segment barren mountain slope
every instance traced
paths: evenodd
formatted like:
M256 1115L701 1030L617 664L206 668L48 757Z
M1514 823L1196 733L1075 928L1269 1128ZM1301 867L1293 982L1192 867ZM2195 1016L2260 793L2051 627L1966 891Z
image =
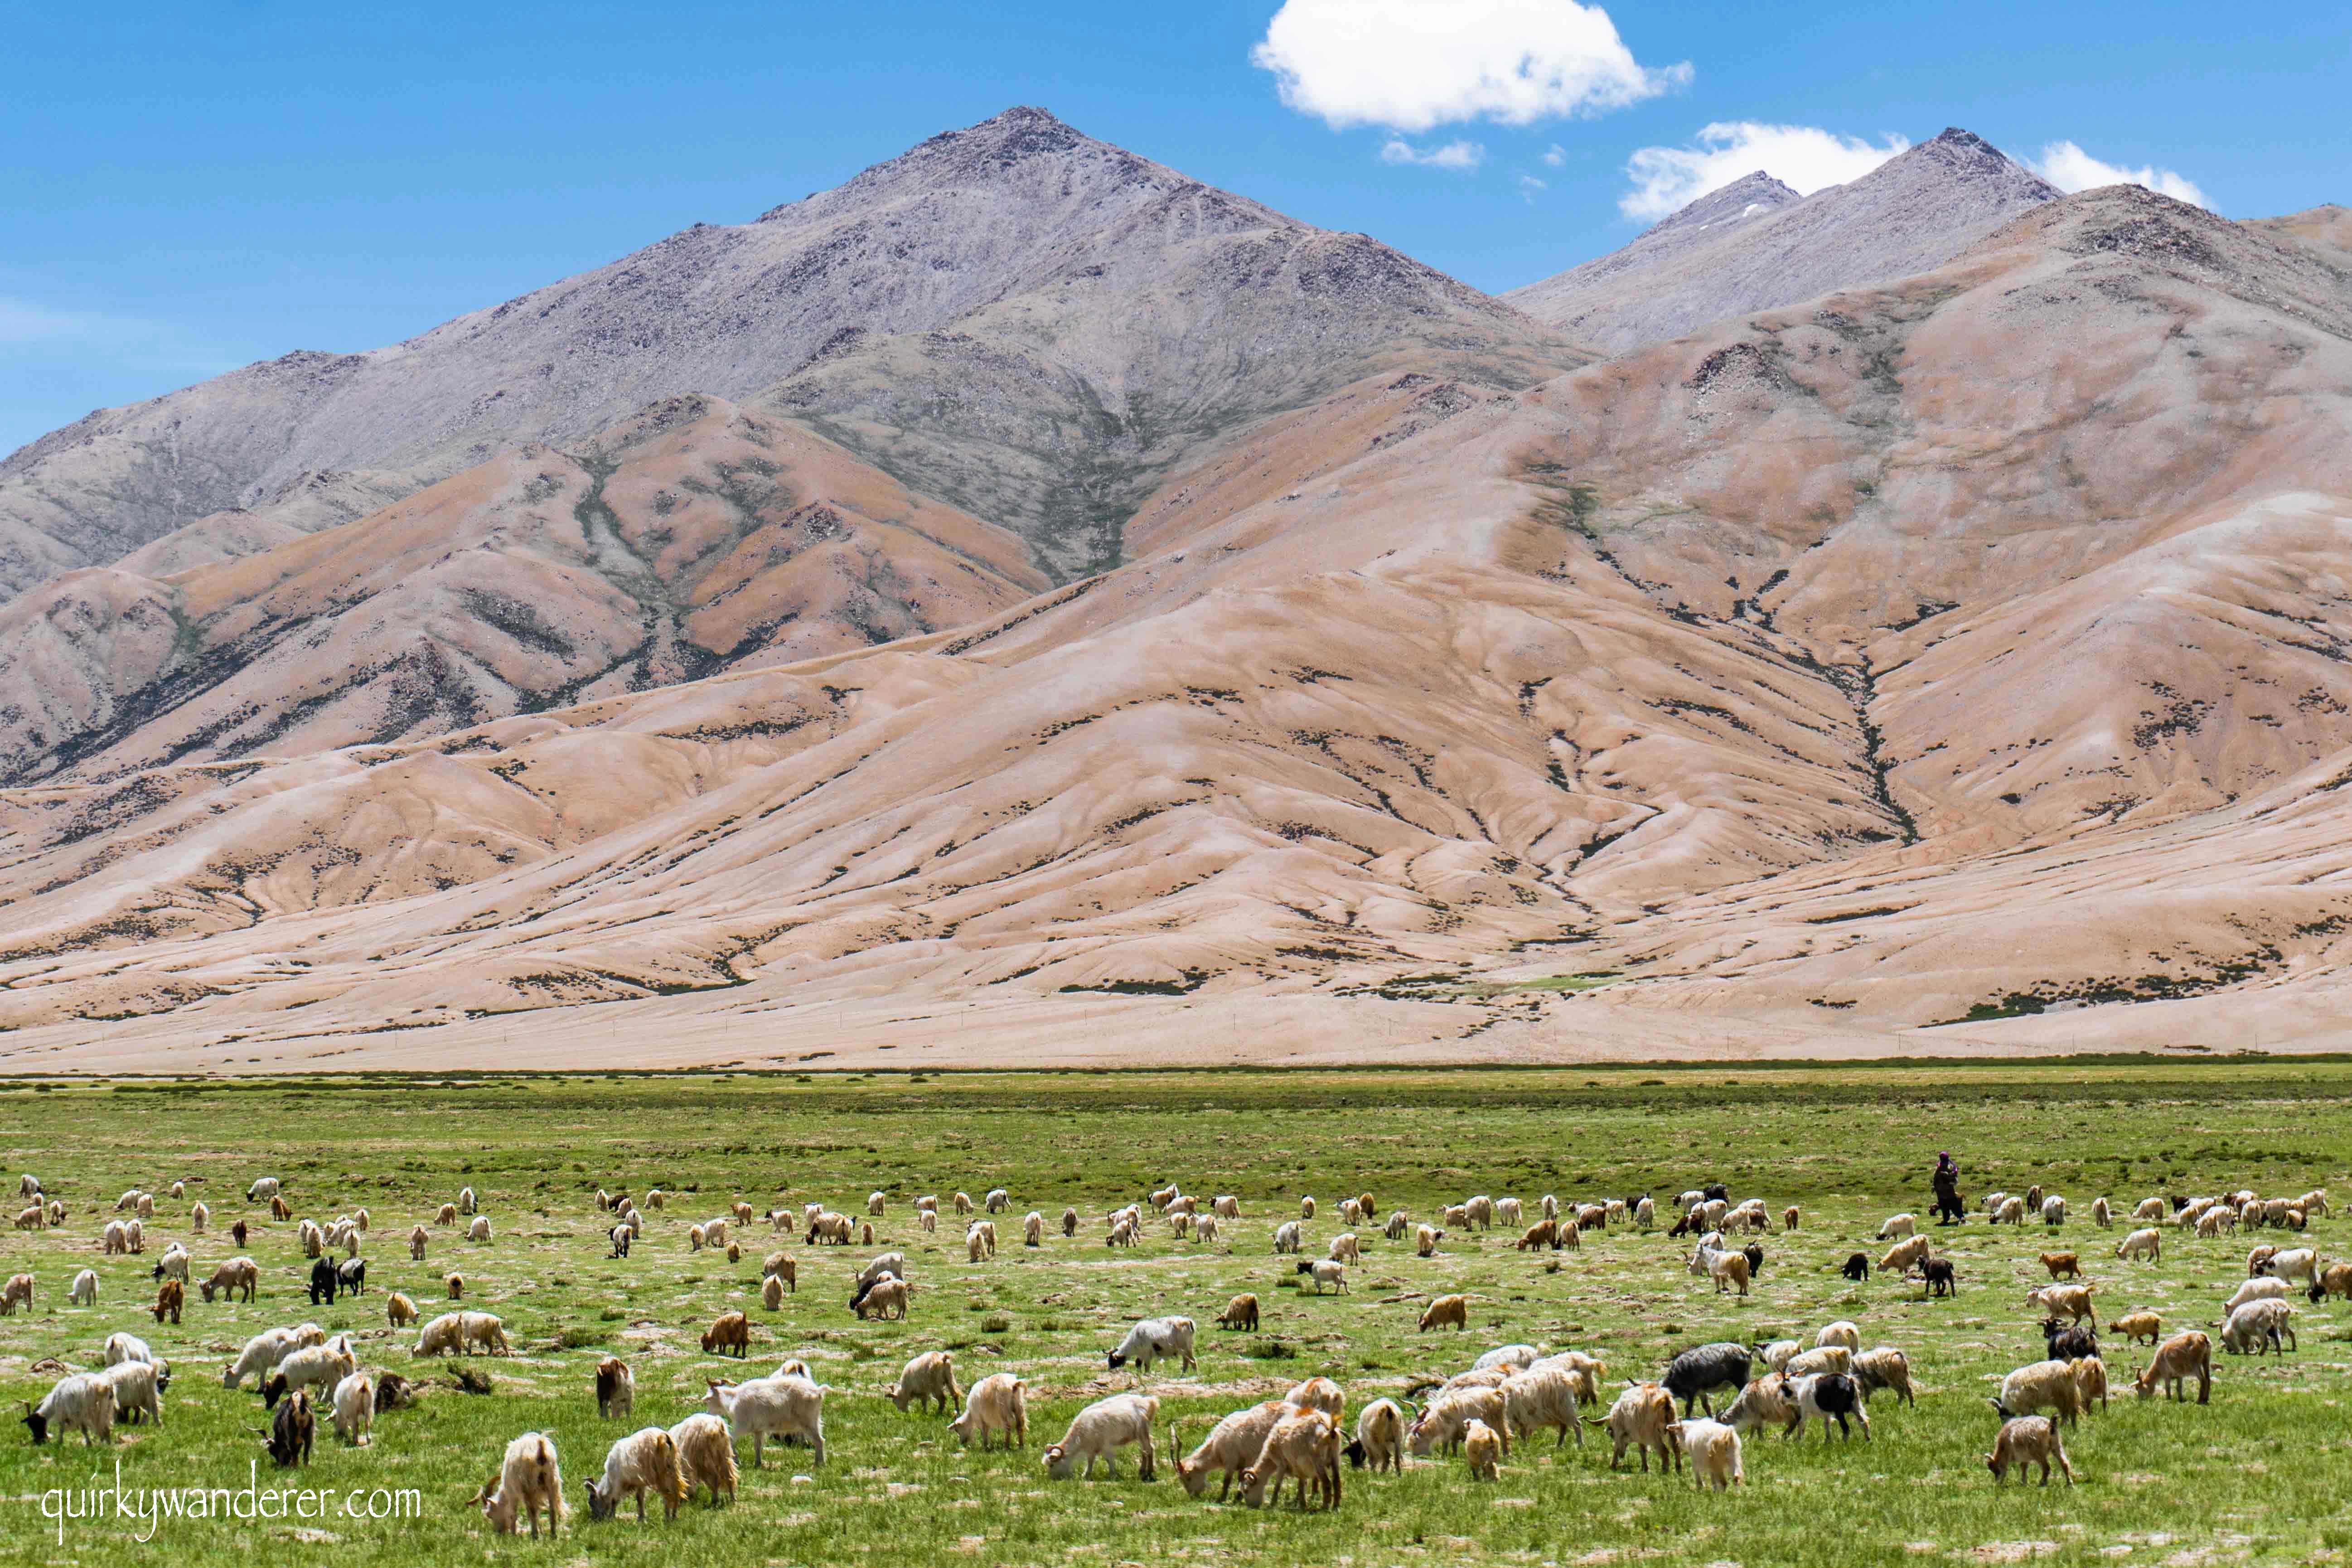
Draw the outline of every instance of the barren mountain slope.
M1620 250L1502 296L1507 301L1579 341L1617 353L1737 315L1916 274L1943 264L2024 210L2057 197L2060 192L1969 132L1951 128L1859 179L1802 198L1760 172L1692 203Z
M254 554L152 580L117 569L76 573L0 608L0 777L103 777L160 763L308 752L426 734L486 719L698 676L745 663L780 663L964 624L1045 586L1017 537L917 495L804 429L692 396L655 405L570 454L535 446L518 448L364 519Z
M405 476L366 471L299 474L248 508L234 508L209 515L155 540L112 563L116 571L158 578L217 562L255 554L297 539L362 518L409 494L415 487Z
M1046 569L1070 575L1106 563L1125 506L1187 442L1308 399L1385 363L1421 355L1523 384L1580 361L1559 339L1507 309L1364 237L1319 231L1076 132L1041 110L1021 109L933 139L838 187L736 226L700 225L612 264L366 354L290 354L139 405L97 413L0 461L0 595L121 554L210 513L256 503L305 471L372 469L404 476L410 489L450 476L522 442L573 447L653 402L696 393L740 400L795 376L790 405L881 466L1031 537Z
M2275 238L2299 244L2313 251L2320 259L2341 271L2352 272L2352 209L2336 204L2329 204L2279 217L2250 221L2247 226Z
M1937 273L1732 323L1523 392L1393 376L1234 438L1171 479L1135 523L1139 560L954 634L773 673L720 678L413 745L6 795L5 1050L21 1066L123 1014L140 1040L237 1037L238 1055L366 1050L388 1026L404 1061L480 1048L486 1020L519 1008L678 993L629 1005L724 1060L820 1028L809 1007L886 995L905 1018L1175 992L1157 1012L1122 1012L1114 1047L1218 1035L1218 1020L1269 1020L1286 1044L1362 1023L1375 984L1412 1041L1486 1030L1467 1049L1559 1049L1559 1029L1687 1039L1693 1015L1796 1021L1775 1037L1906 1028L2033 998L2118 1000L2081 1017L2078 1037L2126 1037L2151 1016L2118 999L2334 984L2343 976L2341 772L2352 754L2351 601L2339 573L2352 518L2352 293L2308 250L2120 186L2040 207ZM1601 970L1629 977L1588 996L1510 990L1441 1008L1431 972L1495 982Z

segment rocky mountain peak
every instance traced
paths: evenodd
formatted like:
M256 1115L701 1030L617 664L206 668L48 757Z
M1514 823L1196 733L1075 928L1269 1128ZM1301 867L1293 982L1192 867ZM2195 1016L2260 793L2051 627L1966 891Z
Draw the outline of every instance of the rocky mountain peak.
M1060 187L1076 184L1090 188L1147 185L1171 190L1198 184L1176 172L1079 132L1040 107L1016 106L983 121L932 136L898 155L867 168L840 186L768 210L759 223L804 221L935 192L967 199L995 190L1017 189L1047 181Z
M1606 351L1620 352L1686 332L1714 321L1924 271L1949 260L2021 213L2059 197L2058 190L1971 132L1952 127L1853 181L1802 197L1760 171L1695 202L1619 250L1504 296L1535 319Z
M1800 193L1766 172L1759 169L1684 206L1644 232L1635 243L1674 234L1706 229L1777 211L1802 200Z
M1949 183L1962 187L1996 190L2014 199L2031 202L2053 201L2064 193L1974 133L1960 128L1948 128L1936 137L1911 149L1865 177L1864 181L1886 177L1933 183Z

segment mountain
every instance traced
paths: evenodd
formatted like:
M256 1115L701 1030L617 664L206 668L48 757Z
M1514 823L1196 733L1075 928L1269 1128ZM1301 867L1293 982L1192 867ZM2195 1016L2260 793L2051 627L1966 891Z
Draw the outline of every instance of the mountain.
M291 353L134 406L100 411L0 460L0 595L121 556L213 513L259 505L306 474L368 471L410 493L528 442L566 450L662 400L698 394L790 414L901 481L1023 534L1038 568L1061 580L1116 563L1119 525L1158 476L1192 447L1383 368L1456 368L1508 384L1530 384L1585 357L1515 311L1360 235L1328 234L1079 133L1039 109L1021 109L932 139L839 186L735 226L699 225L602 268L362 354Z
M264 749L306 752L395 740L751 664L781 664L954 626L1002 610L1048 585L1019 537L918 495L806 429L699 395L664 401L566 452L526 444L355 521L310 532L271 520L294 536L264 551L148 576L131 569L143 556L184 556L195 526L152 544L117 566L74 572L0 606L0 780L110 776L163 763L236 758Z
M1684 334L1716 321L1918 273L1940 266L2021 213L2061 193L1968 131L1949 129L1848 184L1829 187L1803 198L1759 170L1674 214L1620 250L1504 295L1503 300L1569 336L1614 353Z
M1136 510L1124 564L948 631L779 668L748 668L373 747L154 768L0 793L0 1056L11 1068L348 1064L572 1063L625 1050L637 1062L1205 1061L1968 1051L2021 1041L2141 1046L2333 1037L2352 978L2352 282L2305 239L2113 186L2034 205L1929 272L1744 315L1529 387L1383 371L1195 451Z

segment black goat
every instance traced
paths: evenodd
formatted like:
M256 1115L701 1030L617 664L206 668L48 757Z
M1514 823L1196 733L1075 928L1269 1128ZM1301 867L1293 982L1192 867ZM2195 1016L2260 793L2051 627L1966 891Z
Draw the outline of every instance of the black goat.
M310 1463L315 1434L315 1421L307 1390L297 1390L291 1396L277 1405L270 1430L266 1434L264 1447L280 1468Z
M2055 1316L2043 1320L2042 1325L2050 1359L2070 1361L2085 1357L2098 1358L2101 1354L2095 1331L2076 1325L2063 1324Z
M336 1263L331 1258L321 1258L314 1261L310 1279L309 1289L311 1305L331 1304L336 1299L340 1279Z
M1754 1357L1750 1346L1720 1341L1696 1347L1675 1357L1661 1382L1670 1395L1682 1401L1683 1414L1687 1418L1694 1400L1704 1405L1709 1417L1714 1414L1709 1395L1717 1389L1727 1388L1736 1393L1748 1383Z
M1870 1261L1866 1253L1856 1252L1849 1256L1843 1267L1843 1276L1850 1281L1866 1282L1872 1270Z
M1927 1296L1957 1296L1956 1270L1953 1264L1948 1260L1929 1258L1921 1264Z

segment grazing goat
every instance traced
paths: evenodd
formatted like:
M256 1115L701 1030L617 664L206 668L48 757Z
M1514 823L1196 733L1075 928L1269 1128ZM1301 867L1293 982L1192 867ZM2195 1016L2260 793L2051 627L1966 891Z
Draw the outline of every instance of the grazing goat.
M2047 1487L2053 1460L2071 1487L2076 1479L2056 1426L2046 1417L2032 1415L2007 1419L1997 1435L1994 1447L1986 1462L1998 1485L2004 1484L2009 1469L2016 1467L2023 1482L2025 1468L2039 1463L2042 1486Z
M1502 1447L1500 1436L1483 1421L1474 1418L1467 1426L1465 1440L1465 1456L1467 1473L1472 1480L1498 1481Z
M1050 1479L1067 1479L1076 1475L1090 1479L1096 1461L1102 1460L1109 1475L1117 1475L1117 1450L1131 1445L1139 1449L1139 1478L1149 1482L1156 1476L1151 1425L1159 1416L1160 1401L1154 1396L1123 1393L1097 1400L1074 1416L1062 1440L1045 1447L1041 1459Z
M1795 1414L1788 1433L1800 1436L1805 1419L1819 1419L1824 1443L1828 1440L1830 1421L1836 1420L1841 1436L1850 1438L1849 1416L1859 1425L1865 1440L1871 1436L1866 1404L1860 1384L1850 1373L1832 1372L1785 1377L1784 1383Z
M2015 1369L2003 1379L1999 1395L1989 1400L2004 1420L2050 1408L2070 1425L2074 1424L2082 1405L2079 1384L2067 1362L2053 1359Z
M2078 1323L2067 1324L2053 1316L2043 1319L2041 1325L2049 1359L2070 1360L2084 1356L2096 1356L2100 1354L2095 1321L2087 1330Z
M131 1359L110 1362L96 1375L113 1387L118 1420L136 1422L151 1415L158 1427L163 1424L161 1395L170 1386L168 1368L154 1361Z
M1731 1486L1744 1484L1741 1443L1737 1430L1714 1419L1685 1420L1669 1423L1664 1436L1685 1454L1696 1486L1700 1489L1727 1490Z
M1170 1433L1170 1452L1179 1480L1189 1498L1201 1498L1213 1477L1220 1481L1219 1502L1226 1500L1234 1479L1248 1468L1265 1447L1265 1438L1285 1415L1296 1413L1296 1407L1282 1400L1268 1400L1223 1416L1189 1456L1180 1456L1173 1422Z
M519 1521L527 1518L532 1538L538 1538L540 1512L546 1512L551 1537L557 1532L565 1512L557 1451L551 1438L542 1432L528 1432L512 1440L506 1448L499 1472L482 1487L475 1500L496 1534L517 1533Z
M1323 1294L1327 1287L1333 1287L1343 1292L1347 1290L1347 1265L1341 1262L1328 1260L1301 1261L1296 1266L1296 1273L1311 1278L1315 1294Z
M2231 1312L2221 1332L2223 1349L2232 1354L2285 1353L2288 1350L2299 1350L2292 1322L2294 1309L2282 1300L2261 1300L2245 1302Z
M1277 1496L1283 1479L1292 1480L1295 1506L1305 1508L1310 1489L1320 1507L1336 1510L1340 1501L1340 1443L1337 1423L1322 1411L1295 1410L1276 1420L1255 1460L1241 1474L1243 1501L1249 1507L1263 1507Z
M1879 1347L1862 1352L1853 1359L1853 1373L1866 1401L1871 1393L1883 1389L1895 1393L1901 1403L1916 1405L1906 1356L1902 1350L1892 1347Z
M1385 1469L1401 1473L1408 1422L1402 1407L1392 1399L1382 1398L1369 1403L1359 1415L1355 1437L1343 1450L1351 1466L1379 1471Z
M2051 1285L2027 1292L2026 1305L2053 1318L2063 1316L2075 1322L2095 1319L2093 1297L2096 1287L2085 1285Z
M1468 1297L1461 1294L1450 1294L1433 1299L1425 1309L1419 1321L1419 1331L1428 1331L1438 1327L1450 1326L1460 1331L1466 1331Z
M683 1500L690 1501L698 1488L708 1488L713 1508L735 1499L739 1478L730 1431L721 1418L706 1411L690 1414L668 1429L676 1451Z
M823 1465L825 1450L822 1422L824 1389L803 1374L789 1370L763 1378L735 1384L709 1380L706 1408L726 1419L737 1436L752 1436L755 1447L754 1469L761 1468L764 1441L772 1436L782 1442L801 1441L812 1446L814 1464Z
M337 1382L331 1396L331 1419L338 1435L347 1445L359 1446L368 1444L376 1407L375 1389L373 1380L363 1372L354 1371Z
M224 1370L223 1385L232 1390L239 1387L247 1375L254 1375L257 1384L275 1373L285 1358L299 1349L323 1344L327 1335L318 1325L307 1323L294 1328L280 1327L262 1331L247 1341L238 1356Z
M1743 1253L1717 1249L1703 1246L1685 1258L1690 1273L1708 1275L1713 1280L1719 1295L1736 1285L1738 1296L1748 1296L1751 1273L1750 1259Z
M1674 1421L1673 1399L1664 1388L1654 1383L1630 1384L1615 1401L1605 1418L1590 1423L1608 1428L1614 1445L1611 1469L1618 1469L1628 1447L1638 1447L1643 1471L1647 1474L1651 1449L1658 1451L1661 1470L1680 1468L1682 1449L1667 1431Z
M2104 1361L2095 1354L2072 1359L2069 1363L2077 1384L2081 1408L2087 1413L2093 1401L2096 1401L2103 1411L2108 1407L2109 1385Z
M699 1338L703 1353L725 1354L730 1350L740 1360L748 1356L749 1320L742 1311L729 1311L719 1316Z
M673 1519L685 1496L677 1445L669 1431L660 1426L648 1426L617 1440L609 1447L602 1477L586 1480L592 1520L602 1521L614 1517L622 1502L635 1497L639 1522L645 1520L645 1496L649 1490L663 1500L666 1519Z
M949 1429L968 1447L976 1437L984 1451L991 1434L1002 1434L1006 1447L1017 1444L1025 1448L1027 1422L1024 1381L1013 1374L999 1373L983 1377L967 1393L963 1413L949 1424Z
M1220 1329L1255 1331L1259 1328L1260 1304L1257 1297L1250 1292L1233 1297L1227 1308L1215 1320Z
M964 1397L955 1380L951 1354L942 1352L926 1352L909 1360L886 1395L902 1414L913 1404L920 1401L928 1411L935 1405L940 1413L952 1413L959 1409Z
M1184 1371L1193 1371L1197 1365L1195 1352L1195 1323L1188 1317L1168 1317L1144 1320L1132 1326L1118 1347L1108 1354L1108 1368L1116 1370L1132 1363L1139 1373L1148 1372L1158 1360L1177 1360Z
M1881 1273L1891 1272L1903 1275L1930 1256L1931 1239L1925 1236L1913 1236L1899 1242L1886 1252L1877 1262L1876 1268Z
M72 1374L58 1380L37 1406L26 1401L24 1420L35 1446L46 1443L53 1428L61 1439L66 1431L80 1430L88 1447L100 1440L113 1441L112 1429L117 1412L115 1385L102 1374Z
M597 1364L594 1373L594 1391L600 1419L627 1419L634 1412L635 1378L632 1370L623 1359L605 1355Z
M1682 1403L1684 1415L1687 1416L1695 1401L1700 1404L1710 1417L1714 1415L1710 1395L1716 1390L1725 1388L1738 1390L1748 1384L1754 1357L1750 1346L1719 1341L1688 1350L1673 1358L1662 1382L1668 1394Z
M278 1405L264 1446L275 1463L283 1468L310 1463L315 1439L315 1419L308 1389L296 1391L291 1397Z
M1547 1428L1556 1431L1555 1448L1562 1447L1571 1435L1582 1446L1581 1405L1586 1386L1584 1381L1565 1365L1551 1364L1517 1372L1502 1384L1506 1432L1516 1439Z
M1407 1443L1411 1453L1423 1458L1441 1447L1450 1451L1459 1448L1472 1419L1483 1421L1499 1434L1507 1458L1509 1450L1508 1425L1506 1417L1506 1398L1499 1386L1454 1386L1439 1392L1420 1412L1408 1427Z

